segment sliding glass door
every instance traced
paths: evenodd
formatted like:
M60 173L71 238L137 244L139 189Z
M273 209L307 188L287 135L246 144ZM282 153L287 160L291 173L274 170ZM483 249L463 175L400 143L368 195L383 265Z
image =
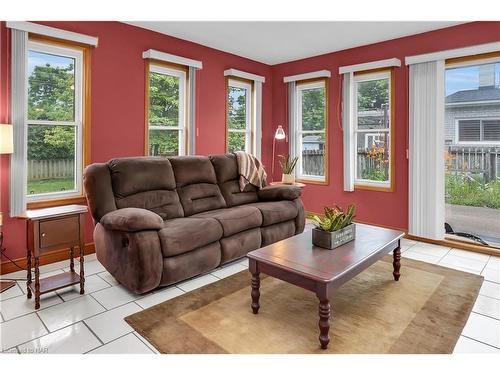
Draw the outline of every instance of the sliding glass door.
M458 61L447 63L445 79L446 90L445 105L445 190L446 212L445 216L447 236L456 239L461 239L500 247L500 58L485 60Z

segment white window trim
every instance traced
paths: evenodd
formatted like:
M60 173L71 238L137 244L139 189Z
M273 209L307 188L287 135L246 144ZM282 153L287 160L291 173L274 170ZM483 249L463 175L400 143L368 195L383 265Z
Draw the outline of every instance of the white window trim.
M263 76L258 75L246 72L236 69L228 69L224 71L224 76L235 77L237 77L249 80L265 83L265 77Z
M47 36L59 39L80 43L89 45L94 46L98 46L98 38L96 37L64 30L39 24L30 22L20 21L7 21L6 26L8 28L19 30L40 35Z
M392 168L394 167L392 164L392 139L393 135L391 130L392 126L392 105L391 101L392 95L391 72L388 71L373 73L354 76L354 84L353 88L354 92L354 99L352 104L353 132L353 140L354 146L353 150L354 154L354 185L368 186L382 188L390 188L392 183ZM376 129L358 130L357 89L359 83L376 80L380 80L381 79L388 79L389 81L389 128L387 129ZM358 151L357 138L358 133L383 133L389 133L389 158L388 181L377 181L359 178L357 176L358 174L357 149Z
M410 56L405 57L405 64L410 65L420 63L444 60L454 58L469 56L500 51L500 42L493 42L495 43L480 44L462 48L446 50L441 51L432 53Z
M74 121L52 121L30 120L27 115L27 122L26 126L33 125L58 125L75 126L75 189L63 192L54 192L31 195L27 195L27 202L31 202L45 200L72 197L83 193L82 185L83 163L83 104L83 52L79 50L33 41L28 41L28 52L32 51L50 54L72 58L75 60L75 117ZM26 91L26 101L29 93ZM26 77L28 73L26 70ZM27 85L26 90L29 89Z
M286 83L294 82L312 79L319 78L330 78L332 73L328 70L319 70L321 71L317 71L300 74L291 76L286 76L283 78L283 82Z
M480 121L480 137L484 136L484 128L483 121L490 121L500 120L500 117L473 117L469 118L455 118L455 137L457 145L463 145L467 146L469 145L473 146L496 145L500 145L500 141L490 141L486 140L478 141L459 141L459 122L465 120Z
M390 59L380 60L364 63L346 66L339 67L339 74L351 73L376 69L395 67L401 67L401 61L395 57Z
M326 161L327 150L326 148L328 144L327 135L327 118L326 113L327 109L326 96L326 83L323 79L321 81L299 84L296 85L296 111L294 125L295 123L295 130L294 128L296 142L295 143L295 149L293 154L298 157L297 166L295 170L295 175L297 179L302 180L318 182L326 182L326 178L327 170L326 171L327 163L324 164L324 176L303 174L302 167L302 134L325 134L324 156ZM323 130L307 131L302 131L302 92L306 90L315 89L319 88L325 90L325 127Z
M178 143L179 156L186 155L186 144L187 122L186 104L187 92L187 73L181 70L173 69L151 63L149 66L149 74L151 72L175 77L179 79L179 99L178 118L178 122L180 125L175 127L173 126L156 125L150 123L149 112L148 115L148 155L149 153L149 130L176 130L179 132ZM148 92L148 99L150 94Z
M228 133L232 132L235 133L245 133L245 152L255 155L255 149L256 141L253 136L255 134L254 129L254 124L252 123L253 101L254 103L252 86L250 83L228 78L228 87L233 87L246 90L246 94L245 98L246 102L245 125L245 129L231 129L227 128Z
M144 51L142 55L143 59L152 59L180 65L188 66L189 67L193 67L197 69L202 69L203 65L201 61L191 59L159 51L152 49L148 49L150 50Z

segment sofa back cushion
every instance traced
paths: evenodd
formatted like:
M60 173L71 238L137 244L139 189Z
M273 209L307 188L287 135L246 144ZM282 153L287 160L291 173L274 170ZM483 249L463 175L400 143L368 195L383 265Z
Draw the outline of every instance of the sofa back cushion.
M226 203L217 184L217 181L214 169L208 157L198 156L181 156L177 157L173 157L169 159L173 169L178 193L186 217L198 213L226 207Z
M176 184L172 167L168 159L156 157L132 157L111 160L108 164L110 170L111 180L115 201L117 208L135 207L147 209L156 213L165 220L184 216L182 207L176 189Z
M211 155L209 158L214 168L219 187L226 202L229 207L258 202L257 190L255 187L249 184L242 193L239 187L239 177L237 159L234 154L224 154L222 155Z

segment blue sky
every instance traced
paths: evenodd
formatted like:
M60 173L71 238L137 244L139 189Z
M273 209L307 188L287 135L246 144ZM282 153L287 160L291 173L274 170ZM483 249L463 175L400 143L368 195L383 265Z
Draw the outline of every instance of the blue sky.
M74 63L74 59L66 57L59 56L42 53L37 52L33 51L29 51L28 56L28 71L30 76L36 66L50 64L51 66L58 67L68 67L72 63Z
M479 66L471 66L468 67L449 69L446 70L446 96L458 91L470 89L477 89L479 85ZM496 78L495 80L497 86L500 80L500 64L496 64Z

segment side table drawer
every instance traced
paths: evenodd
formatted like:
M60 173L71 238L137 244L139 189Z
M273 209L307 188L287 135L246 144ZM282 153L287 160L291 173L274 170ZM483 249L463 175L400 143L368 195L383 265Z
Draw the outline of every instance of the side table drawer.
M79 215L68 217L44 220L39 223L40 248L42 249L69 243L74 243L79 241Z

